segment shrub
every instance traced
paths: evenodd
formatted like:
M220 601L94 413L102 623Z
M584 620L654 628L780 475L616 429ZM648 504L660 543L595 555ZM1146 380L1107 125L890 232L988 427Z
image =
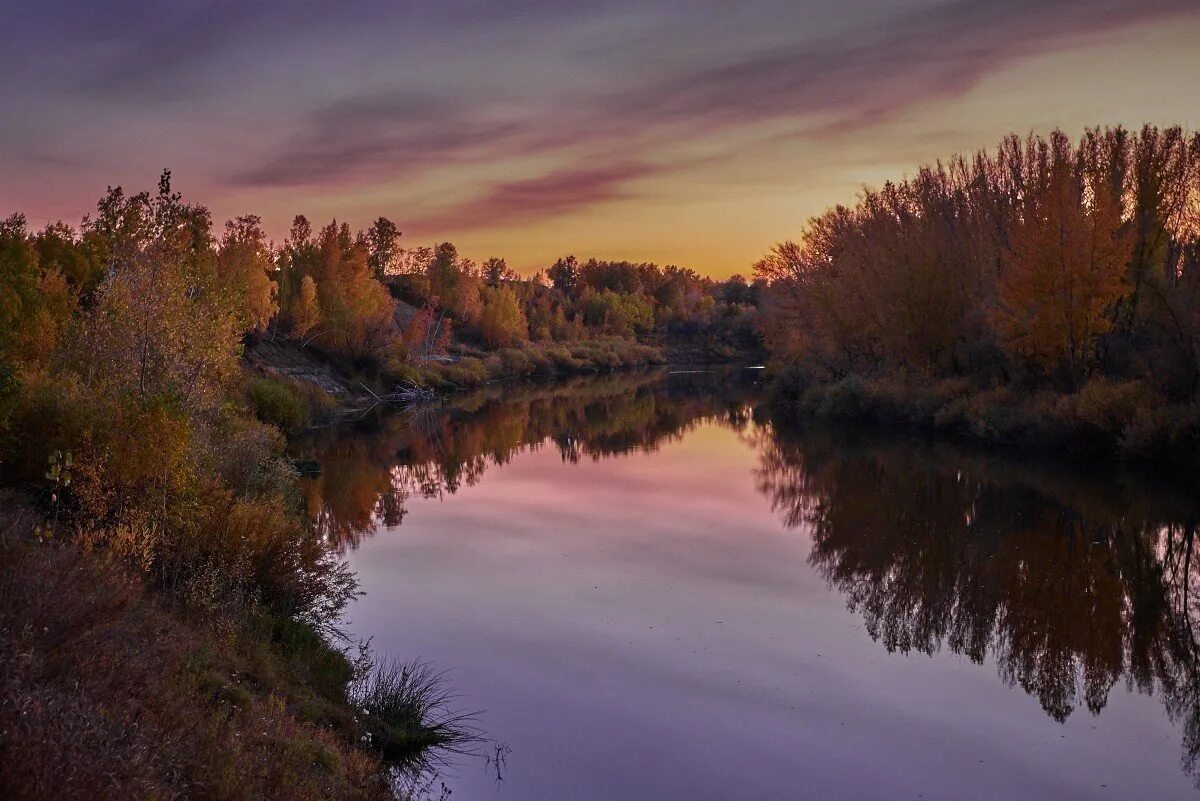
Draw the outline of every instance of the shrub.
M309 423L309 410L296 385L287 380L273 377L260 377L252 380L247 390L258 419L275 426L285 433L294 433L307 427Z
M482 290L482 298L483 306L480 325L484 342L491 347L512 347L528 339L528 325L525 314L516 296L509 287L487 287Z
M1200 466L1200 407L1193 405L1164 405L1140 410L1134 416L1121 441L1121 448L1124 453L1137 458L1147 459L1162 458L1176 465L1194 469Z
M1121 435L1134 419L1140 409L1146 408L1149 400L1149 393L1141 382L1135 381L1120 383L1101 378L1089 382L1080 390L1075 399L1076 413L1080 421L1090 425L1115 438Z
M868 387L862 379L856 376L852 376L836 383L824 391L817 413L823 419L839 421L866 420L871 405L868 398Z
M533 368L533 364L528 354L522 350L510 348L507 348L497 352L502 362L505 374L510 375L521 376L529 374Z

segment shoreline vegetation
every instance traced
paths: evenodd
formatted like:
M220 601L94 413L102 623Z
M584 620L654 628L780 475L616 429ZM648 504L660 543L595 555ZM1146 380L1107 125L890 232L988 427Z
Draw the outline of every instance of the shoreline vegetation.
M942 433L999 448L1074 452L1081 457L1125 459L1192 471L1200 469L1200 136L1147 126L1135 134L1122 128L1092 129L1075 143L1057 130L1047 138L1009 136L994 150L920 169L912 178L862 193L854 205L837 207L810 221L800 240L778 243L755 267L757 280L765 283L760 324L773 364L778 394L798 414L845 422L878 423Z

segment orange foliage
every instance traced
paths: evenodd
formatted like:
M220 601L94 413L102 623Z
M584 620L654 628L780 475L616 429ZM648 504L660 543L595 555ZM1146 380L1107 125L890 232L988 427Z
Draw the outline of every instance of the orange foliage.
M991 318L1005 348L1015 355L1029 358L1051 373L1063 365L1074 382L1094 368L1096 340L1112 328L1110 309L1128 290L1125 267L1132 253L1133 237L1122 221L1119 192L1097 166L1090 166L1075 158L1067 142L1060 134L1039 152L1038 180L1029 190L1020 219L1014 222L1010 245L1003 254L1004 271L999 281L999 303Z

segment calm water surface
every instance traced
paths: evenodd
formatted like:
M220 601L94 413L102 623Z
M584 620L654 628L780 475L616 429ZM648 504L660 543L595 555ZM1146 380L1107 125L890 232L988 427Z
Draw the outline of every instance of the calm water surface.
M392 415L363 430L331 433L313 445L325 470L306 487L310 514L342 545L367 594L351 609L352 630L382 654L426 659L448 670L462 709L479 710L487 736L511 748L501 784L481 762L462 758L442 776L454 799L1193 799L1200 740L1200 671L1193 656L1195 498L1150 483L998 461L943 447L801 430L775 418L748 372L723 375L635 375L469 396L420 415Z

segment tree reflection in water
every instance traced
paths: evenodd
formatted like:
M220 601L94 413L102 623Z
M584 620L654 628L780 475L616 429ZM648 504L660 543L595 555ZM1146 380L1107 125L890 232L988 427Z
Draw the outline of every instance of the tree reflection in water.
M1036 697L1048 715L1063 722L1080 704L1099 715L1117 681L1143 693L1159 693L1170 717L1184 727L1184 768L1194 774L1200 752L1200 690L1192 616L1196 603L1197 566L1193 557L1197 515L1195 497L1126 476L1084 477L1050 466L1023 466L937 447L860 441L823 432L796 433L775 425L757 436L758 461L757 486L789 527L803 526L812 533L810 562L865 620L868 633L890 651L932 653L944 647L980 663L990 659L1003 679Z
M550 385L491 388L455 398L448 404L417 413L381 415L354 429L339 428L320 431L302 447L321 462L320 476L303 483L307 514L323 534L344 547L353 548L379 528L401 525L407 498L452 495L462 487L477 484L489 468L503 465L522 452L554 447L565 463L600 459L637 451L651 452L704 423L713 422L743 430L750 424L750 401L758 395L757 374L737 370L675 376L662 370L573 380Z
M1194 775L1200 765L1200 684L1194 623L1200 555L1193 555L1200 504L1192 494L1122 474L1085 475L1057 466L983 457L948 447L823 431L802 431L776 418L747 373L669 377L660 372L480 391L416 415L385 415L353 431L327 430L307 444L323 466L320 476L305 483L305 503L311 519L327 537L350 549L379 528L401 525L408 498L451 495L522 452L554 447L566 463L654 450L706 422L738 430L757 455L756 485L787 527L807 530L812 540L810 563L865 621L869 635L890 651L932 653L944 648L995 667L1002 679L1035 697L1049 716L1063 722L1081 705L1099 715L1117 682L1161 699L1169 716L1183 728L1183 767Z

